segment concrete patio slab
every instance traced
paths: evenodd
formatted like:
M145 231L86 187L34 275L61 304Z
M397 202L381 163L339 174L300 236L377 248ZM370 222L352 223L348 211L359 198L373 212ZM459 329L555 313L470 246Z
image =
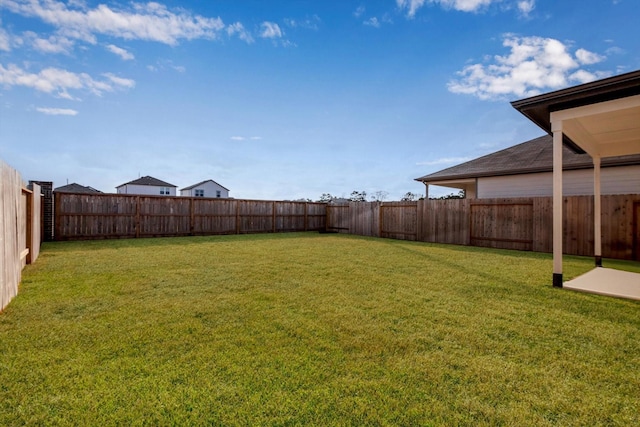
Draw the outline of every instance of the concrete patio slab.
M635 273L605 268L596 268L563 284L563 288L579 291L609 296L638 300L640 300L640 273Z

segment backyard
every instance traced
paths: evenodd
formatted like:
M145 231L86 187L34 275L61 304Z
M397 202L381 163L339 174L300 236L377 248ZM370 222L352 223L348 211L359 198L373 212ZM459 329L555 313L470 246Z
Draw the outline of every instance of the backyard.
M333 234L285 233L273 234L45 243L37 263L25 268L19 294L0 316L0 425L636 425L640 425L640 302L554 289L550 284L552 259L550 254L443 245ZM564 270L566 281L592 268L593 258L565 257ZM605 260L606 266L640 272L640 263Z

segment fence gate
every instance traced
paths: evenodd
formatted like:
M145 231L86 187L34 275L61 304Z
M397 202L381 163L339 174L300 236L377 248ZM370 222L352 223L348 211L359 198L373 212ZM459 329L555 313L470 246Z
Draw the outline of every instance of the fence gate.
M470 245L505 249L524 250L533 250L533 201L529 199L520 199L519 201L477 202L470 202L470 230Z
M417 240L418 232L417 207L417 203L389 204L381 204L379 213L380 217L379 221L380 227L380 237L407 240Z

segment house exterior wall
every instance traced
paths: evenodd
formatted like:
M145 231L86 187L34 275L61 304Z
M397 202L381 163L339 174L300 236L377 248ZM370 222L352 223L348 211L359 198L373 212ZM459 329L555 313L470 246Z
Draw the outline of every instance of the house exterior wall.
M196 196L196 190L203 190L204 194L202 197L209 198L218 198L217 191L221 192L219 198L229 198L229 191L223 187L219 185L214 182L209 181L200 185L187 190L181 190L180 193L181 196L194 197Z
M155 195L176 196L176 187L165 187L145 185L125 184L117 188L117 194L128 194L151 195ZM160 192L161 188L168 188L170 194L161 194Z
M478 178L478 198L538 197L552 196L552 172L541 173ZM603 195L624 194L640 194L640 165L601 168L601 191ZM563 195L567 196L580 195L593 195L594 190L593 175L593 168L592 169L578 170L563 171Z

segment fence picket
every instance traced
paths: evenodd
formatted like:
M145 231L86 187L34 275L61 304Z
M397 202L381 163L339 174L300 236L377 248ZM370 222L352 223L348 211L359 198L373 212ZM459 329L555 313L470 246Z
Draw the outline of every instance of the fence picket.
M233 234L292 231L325 230L326 211L324 203L268 201L151 196L112 194L89 194L55 193L56 218L55 240L75 240L198 235Z
M28 263L35 262L38 257L41 238L41 205L40 186L34 183L33 190L27 190L19 173L0 159L0 311L2 311L17 294L23 268Z
M353 202L346 205L327 205L327 229L353 234L437 243L480 246L541 252L552 252L552 197L536 197L531 198L497 199L479 199L423 200L416 202L375 203ZM634 245L640 248L639 219L635 214L634 206L640 205L640 194L634 195L612 195L602 196L602 248L604 257L623 259L640 259L639 251L634 251ZM593 196L570 196L564 198L564 253L573 255L590 256L594 255L593 218Z

